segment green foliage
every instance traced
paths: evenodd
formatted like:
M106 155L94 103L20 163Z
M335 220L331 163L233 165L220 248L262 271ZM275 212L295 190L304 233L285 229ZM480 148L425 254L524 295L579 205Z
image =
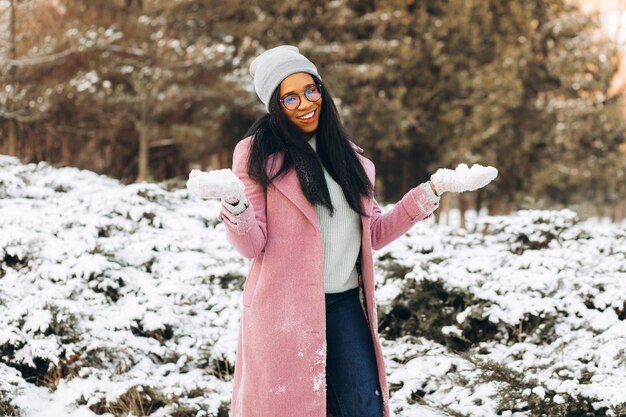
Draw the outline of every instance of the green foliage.
M218 276L212 275L210 277L211 280L216 280L219 284L221 288L226 289L242 289L244 285L245 279L246 281L246 276L242 274L234 273L227 272Z
M406 280L401 293L392 303L390 311L382 317L379 323L380 332L385 338L394 339L407 335L424 337L447 346L453 350L464 351L482 341L493 339L499 332L498 326L487 319L481 312L487 306L486 302L474 299L471 293L457 289L446 289L441 281L421 280L423 281ZM457 315L471 307L471 311L466 316L462 323L458 323ZM445 332L444 327L453 330Z
M71 311L66 307L55 304L51 302L49 302L44 305L44 309L50 312L51 319L48 326L42 333L45 336L56 335L61 343L66 344L77 342L79 339L79 320L76 313Z
M470 354L461 354L461 356L475 367L480 372L476 382L490 383L497 382L499 403L498 408L498 415L505 411L518 412L525 412L533 416L558 417L606 417L608 409L604 407L596 409L592 406L593 400L582 396L574 396L564 393L558 394L539 383L532 376L526 375L500 363L490 360L485 360L476 355Z
M407 273L409 273L413 268L409 266L397 261L392 257L380 257L378 267L385 271L385 277L392 279L403 279Z

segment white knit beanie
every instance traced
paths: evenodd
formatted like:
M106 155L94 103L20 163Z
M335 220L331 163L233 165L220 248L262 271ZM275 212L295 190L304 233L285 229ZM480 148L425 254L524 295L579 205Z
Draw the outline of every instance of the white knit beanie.
M314 75L321 79L314 64L301 54L297 47L289 45L281 45L265 51L255 58L250 65L249 71L254 80L255 91L269 113L269 103L272 93L280 84L283 79L292 74L299 72L306 72Z

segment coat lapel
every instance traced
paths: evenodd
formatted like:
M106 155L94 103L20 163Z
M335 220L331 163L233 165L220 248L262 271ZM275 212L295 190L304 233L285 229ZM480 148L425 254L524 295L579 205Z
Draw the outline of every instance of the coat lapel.
M303 192L302 192L297 174L295 170L291 169L279 178L273 181L274 186L290 200L293 202L296 207L302 211L305 216L311 223L318 232L319 230L319 224L315 208L307 199Z
M284 195L301 211L318 232L319 230L319 224L314 206L307 199L301 189L298 177L295 169L291 169L272 181L273 186ZM281 151L271 155L268 161L269 166L268 175L270 178L281 168L284 158L284 152Z

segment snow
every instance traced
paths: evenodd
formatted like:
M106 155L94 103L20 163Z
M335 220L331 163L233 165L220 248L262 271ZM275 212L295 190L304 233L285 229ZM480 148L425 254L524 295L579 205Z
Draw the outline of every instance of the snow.
M123 185L110 178L74 168L53 168L44 163L23 165L12 157L0 156L0 410L11 407L24 417L49 416L95 416L98 404L113 403L131 389L156 392L165 403L150 415L167 416L182 408L195 409L198 416L217 416L219 409L230 401L243 286L250 262L231 249L219 220L220 202L198 200L185 188L168 190L159 184ZM523 211L507 216L490 217L482 213L468 212L466 232L458 228L458 212L453 210L449 226L427 220L376 253L376 292L381 320L392 310L394 301L403 296L406 283L442 282L445 290L471 295L473 301L438 330L443 337L462 337L472 320L483 320L498 329L494 335L477 342L466 352L457 352L423 335L404 335L392 340L381 336L387 367L392 416L449 416L451 411L471 416L529 416L533 414L520 408L499 406L508 385L496 378L486 378L480 363L496 363L519 375L518 403L540 400L554 406L565 406L577 397L588 398L593 407L611 416L626 405L626 324L624 317L626 294L626 223L616 225L599 218L580 221L574 211ZM34 384L33 375L54 375L54 370L63 369L64 376L50 388ZM278 396L286 392L290 386L279 381L265 389ZM408 273L401 277L387 271L389 260ZM318 365L325 363L326 345L315 350ZM312 380L313 388L325 389L322 372ZM17 369L29 370L30 375L22 375Z
M189 174L189 178L186 184L187 187L192 193L200 198L223 198L227 201L239 201L240 197L243 193L245 187L243 183L228 167L224 169L211 170L206 172L197 169L193 169Z
M479 164L474 164L470 169L465 163L461 163L453 170L445 168L440 168L430 177L438 193L471 191L483 187L493 180L498 174L497 169L491 166L486 167Z

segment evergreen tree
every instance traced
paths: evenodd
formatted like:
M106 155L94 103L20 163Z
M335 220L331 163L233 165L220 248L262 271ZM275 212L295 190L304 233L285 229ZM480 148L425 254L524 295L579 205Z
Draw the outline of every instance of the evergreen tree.
M393 201L413 186L425 180L439 167L453 168L460 162L497 166L500 173L496 181L475 194L477 205L487 204L494 213L545 199L545 203L610 205L624 199L624 149L622 104L620 95L610 96L608 88L617 68L617 50L599 33L597 21L584 15L563 0L412 1L408 0L319 2L287 0L227 1L177 0L53 1L29 2L22 21L31 29L29 37L18 41L11 76L5 63L0 76L3 117L16 113L5 106L10 101L25 114L34 114L38 120L16 120L31 146L30 160L45 159L94 169L128 180L158 178L187 174L190 161L204 168L228 166L233 145L264 109L254 93L248 71L249 61L264 50L285 43L297 45L318 67L324 82L336 98L343 120L370 157L377 161L379 198ZM5 144L9 125L5 122L1 133Z

